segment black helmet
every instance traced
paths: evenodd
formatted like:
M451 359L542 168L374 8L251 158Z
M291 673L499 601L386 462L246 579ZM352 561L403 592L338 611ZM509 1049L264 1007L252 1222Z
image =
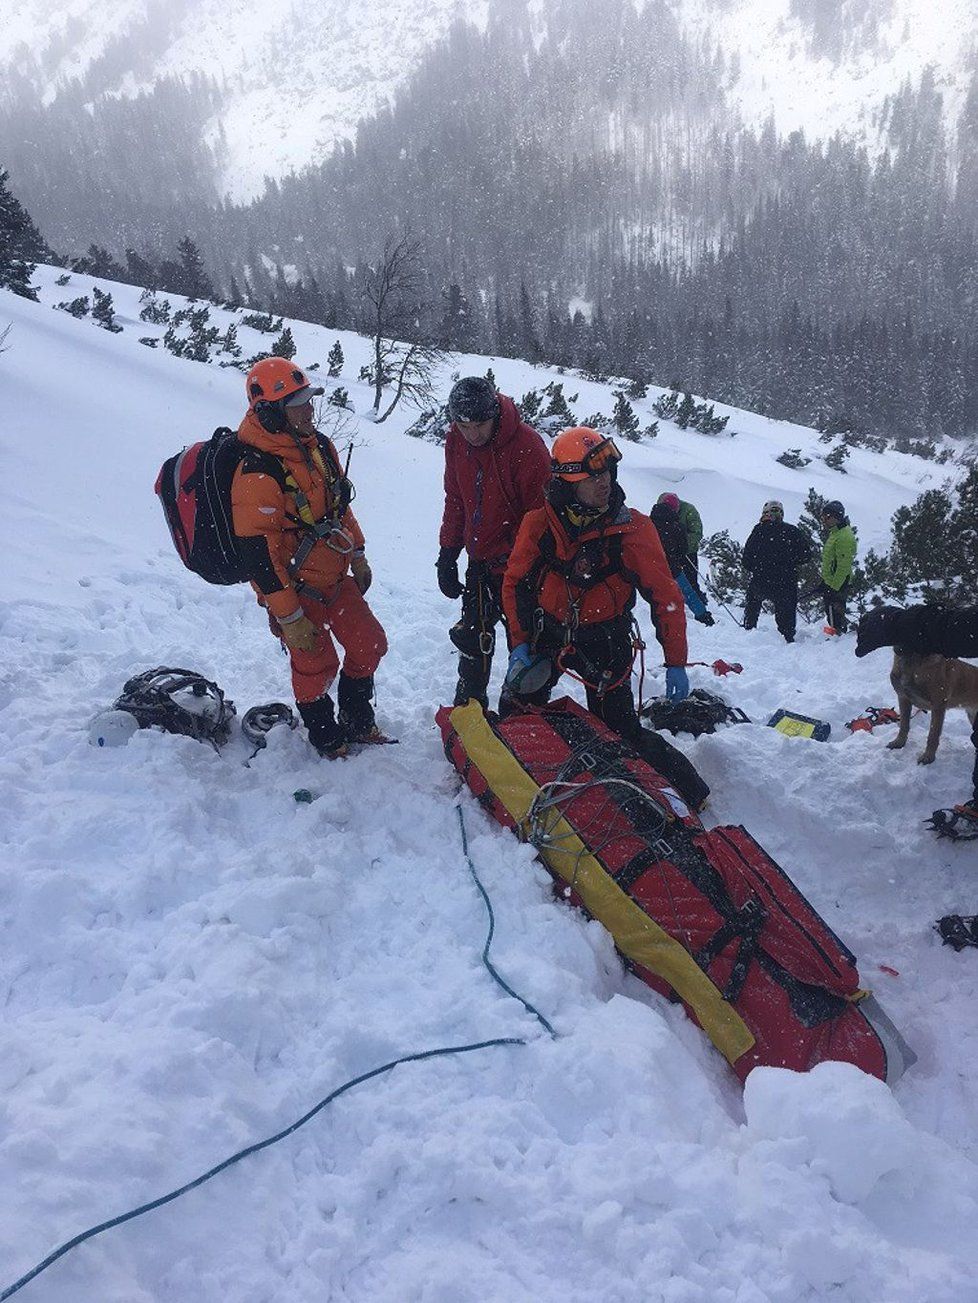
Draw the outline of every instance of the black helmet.
M490 380L480 376L472 376L459 379L452 388L448 401L448 414L451 421L478 423L496 419L499 413L499 404L496 390Z
M841 522L846 519L845 509L842 503L837 500L832 500L825 503L822 509L822 516L831 516Z

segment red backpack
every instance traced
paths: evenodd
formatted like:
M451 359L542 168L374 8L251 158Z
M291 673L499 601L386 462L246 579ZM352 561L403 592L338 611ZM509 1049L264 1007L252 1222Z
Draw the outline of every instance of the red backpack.
M241 443L232 430L223 427L216 430L211 438L187 447L164 462L156 479L155 491L159 498L177 551L185 566L211 584L226 585L247 581L248 575L240 557L233 527L231 503L231 484L238 465L247 460L251 468L269 473L285 488L285 470L280 460L271 454Z

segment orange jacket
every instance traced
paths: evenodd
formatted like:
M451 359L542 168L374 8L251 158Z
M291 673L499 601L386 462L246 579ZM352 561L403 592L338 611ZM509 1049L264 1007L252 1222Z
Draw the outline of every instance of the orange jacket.
M268 474L248 469L245 462L236 469L231 488L233 527L242 554L248 561L251 581L260 601L276 617L290 616L301 606L288 566L304 533L293 521L301 516L295 495ZM307 496L313 517L318 520L326 514L333 501L334 466L339 462L330 440L324 440L334 456L333 466L320 457L314 436L300 436L314 466L311 472L291 433L269 434L250 411L239 426L238 440L277 457L299 489ZM349 570L349 553L336 548L349 546L341 539L332 548L327 541L318 538L296 577L328 597ZM362 549L365 538L352 512L348 507L340 523L356 549ZM324 463L325 474L320 470L317 458Z
M534 604L561 623L566 623L572 602L578 602L578 624L593 624L612 619L628 611L637 591L649 602L667 666L684 666L687 662L686 622L682 595L669 569L657 531L648 517L623 505L616 507L572 541L554 509L548 504L524 516L503 580L503 604L513 645L530 641L530 634L521 624L517 587L542 562ZM591 586L575 582L573 576L565 577L577 557L590 574L598 573L610 560L609 541L617 535L621 540L621 568ZM565 574L547 566L540 544L548 530L553 540L555 559Z

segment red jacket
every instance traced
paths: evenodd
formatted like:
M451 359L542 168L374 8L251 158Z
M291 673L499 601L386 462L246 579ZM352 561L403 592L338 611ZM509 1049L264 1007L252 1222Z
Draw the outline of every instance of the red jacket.
M578 602L578 620L581 625L611 620L628 610L636 590L649 602L667 666L686 666L688 656L684 600L667 562L658 533L648 517L622 505L572 541L550 504L529 513L524 519L504 575L502 597L512 645L530 641L530 631L524 628L519 614L523 603L517 600L517 585L528 577L542 557L541 542L548 529L554 541L555 561L567 571L583 549L591 573L601 570L604 559L609 560L607 540L621 536L621 570L590 586L575 584L574 579L544 565L539 577L535 605L563 624L567 619L571 602Z
M501 570L513 546L518 530L526 512L542 505L544 488L550 477L550 454L540 435L520 419L512 398L499 394L500 425L490 442L481 448L470 447L453 423L446 435L445 502L439 541L441 547L465 549L473 560L496 562Z

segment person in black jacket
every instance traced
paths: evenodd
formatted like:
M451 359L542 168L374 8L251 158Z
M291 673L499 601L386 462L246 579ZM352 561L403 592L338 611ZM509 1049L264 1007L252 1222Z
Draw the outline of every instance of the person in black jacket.
M691 583L686 571L689 559L688 552L687 532L680 520L677 509L669 502L661 499L650 509L649 516L658 532L669 567L683 594L685 603L697 622L711 627L716 621L702 596Z
M770 600L773 604L777 628L788 643L793 642L796 630L798 591L798 568L809 556L810 544L805 534L797 527L784 522L784 510L781 502L773 500L765 503L759 523L753 529L744 547L742 564L749 577L745 602L744 629L755 629L763 600Z
M893 646L904 652L970 658L978 657L978 607L951 609L936 605L916 605L905 609L891 606L879 607L863 615L859 621L855 654L862 657L882 647ZM971 732L976 754L972 777L972 793L970 801L956 808L978 822L978 716Z

